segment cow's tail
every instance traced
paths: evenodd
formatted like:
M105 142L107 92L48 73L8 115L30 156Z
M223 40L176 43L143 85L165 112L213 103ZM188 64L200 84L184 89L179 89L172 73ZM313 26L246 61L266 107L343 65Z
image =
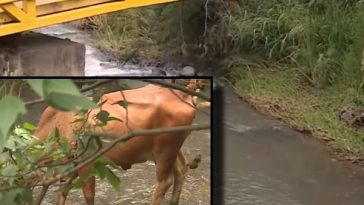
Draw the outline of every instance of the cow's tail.
M200 154L199 154L195 156L195 158L188 163L187 166L189 169L195 169L197 168L199 163L201 162L201 158L202 158Z

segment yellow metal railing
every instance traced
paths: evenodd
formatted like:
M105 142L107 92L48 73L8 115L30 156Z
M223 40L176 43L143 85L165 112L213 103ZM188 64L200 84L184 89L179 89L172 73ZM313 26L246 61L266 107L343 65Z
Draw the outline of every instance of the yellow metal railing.
M174 2L179 0L0 0L0 36L3 36L30 30L50 25L62 23L75 20L116 11L126 9L146 6L165 3Z

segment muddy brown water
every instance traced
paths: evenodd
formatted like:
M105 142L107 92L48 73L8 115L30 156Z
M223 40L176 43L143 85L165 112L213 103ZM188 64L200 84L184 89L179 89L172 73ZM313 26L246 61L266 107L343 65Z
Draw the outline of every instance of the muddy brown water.
M113 204L118 205L141 204L150 204L156 179L154 162L148 162L134 165L127 171L114 170L121 181L121 189L119 193L111 187L106 181L97 180L95 204ZM210 138L211 140L210 130L193 131L181 149L186 152L188 159L192 159L198 154L202 154L202 160L197 169L189 170L187 174L186 179L181 196L180 204L193 205L206 205L210 204L210 165L211 161L210 154ZM29 111L25 117L26 120L36 124L39 119L40 113L46 107L42 104L38 104L28 107ZM80 205L85 204L81 189L75 189L70 192L66 205ZM44 205L56 204L57 193L54 187L48 193L42 203ZM208 109L205 113L199 112L193 124L201 124L210 122L210 115ZM33 92L25 88L22 98L26 101L37 99L37 95ZM132 88L137 88L146 84L142 82L133 80L126 80L126 83ZM168 200L171 195L172 187L167 194L165 199L164 204L168 204Z

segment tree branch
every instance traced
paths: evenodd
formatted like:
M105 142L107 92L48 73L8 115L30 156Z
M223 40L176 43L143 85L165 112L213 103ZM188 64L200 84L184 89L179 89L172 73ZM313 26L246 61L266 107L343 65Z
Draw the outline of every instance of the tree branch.
M35 100L30 101L26 102L25 101L25 106L30 106L36 104L43 103L44 101L44 99L37 99Z
M186 88L175 84L162 81L158 80L150 79L144 79L140 81L142 81L154 84L157 84L166 87L179 90L191 95L199 97L207 101L211 101L209 97L203 94L195 92ZM109 83L113 81L114 81L114 79L110 79L108 80L101 80L94 83L93 84L82 89L80 89L80 92L85 92L89 90L93 89L101 85ZM30 106L36 104L43 103L44 101L44 99L38 99L26 102L25 101L25 106Z
M188 94L193 95L191 96L196 96L203 99L207 101L211 101L210 97L201 93L198 93L194 91L184 87L171 83L163 81L151 79L143 79L140 81L149 82L147 83L157 84L166 87L179 90Z

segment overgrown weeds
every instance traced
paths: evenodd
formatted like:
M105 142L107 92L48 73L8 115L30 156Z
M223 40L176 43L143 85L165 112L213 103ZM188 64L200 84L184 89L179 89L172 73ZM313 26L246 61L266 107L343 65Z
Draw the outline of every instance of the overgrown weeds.
M209 1L206 8L206 0L186 0L178 3L124 11L109 15L100 17L98 21L99 28L97 33L99 38L99 46L116 54L119 59L126 61L169 56L194 56L201 61L213 59L218 62L238 61L231 57L248 59L252 56L266 62L268 61L289 64L299 67L302 79L313 86L320 88L331 85L339 81L351 79L356 87L360 82L360 57L363 44L364 28L363 24L364 20L362 1L356 0L310 0L267 0Z
M128 10L108 15L98 17L99 26L97 32L99 48L113 52L120 60L127 61L137 61L141 59L158 59L164 56L176 56L187 55L191 47L200 49L200 42L202 39L204 15L200 10L203 6L203 1L196 1L189 0L176 4L172 4L165 6L157 6Z
M238 91L242 96L259 98L268 103L275 99L282 99L292 112L288 113L277 111L275 115L294 127L305 127L312 130L324 130L339 148L351 152L364 153L364 140L361 133L345 126L337 117L338 111L343 107L363 98L363 92L360 88L362 76L361 66L364 36L364 15L362 1L315 0L307 1L276 1L270 6L257 6L251 1L246 1L239 1L242 5L248 5L248 10L257 9L249 16L246 11L244 15L249 17L247 21L242 21L242 17L236 18L242 22L250 22L246 25L256 25L248 30L254 30L247 41L237 41L242 43L233 45L235 49L240 46L239 50L235 50L235 55L224 60L231 64L227 64L233 71L235 77L234 81ZM258 14L266 8L264 13L271 12L269 16ZM270 28L269 34L262 34L265 28ZM240 37L245 36L249 32L238 30L245 35L236 35ZM271 44L265 42L264 38L270 39ZM236 23L244 29L248 26ZM256 64L251 66L252 58ZM263 18L265 23L261 23Z
M361 1L340 1L336 0L322 1L318 0L306 1L274 1L265 4L266 1L255 1L245 0L234 6L229 23L229 28L232 47L234 52L243 56L247 54L253 54L265 60L269 60L275 63L279 62L293 65L299 68L299 72L303 80L318 88L322 88L342 81L353 80L352 85L357 87L360 80L360 60L361 50L363 46L364 27L362 26L364 21L362 9Z
M306 87L302 85L295 69L288 69L277 71L268 71L263 69L246 72L241 71L240 80L236 81L236 91L254 107L258 110L266 114L283 121L295 129L305 133L309 133L320 140L322 140L341 152L344 152L359 155L364 153L364 142L363 133L359 130L353 129L338 119L339 110L345 105L349 105L359 98L364 98L363 94L358 95L357 90L347 86L339 85L335 85L325 89L318 90L312 87ZM283 107L285 109L275 109ZM326 132L325 136L321 135Z
M361 87L364 71L361 67L362 55L364 44L364 5L362 0L240 0L229 1L217 0L212 1L200 0L188 0L172 4L126 11L103 17L98 32L100 46L105 49L114 51L122 60L129 60L147 58L159 58L167 56L195 56L196 60L205 61L213 60L216 67L224 68L224 71L240 90L241 95L251 94L272 97L281 97L296 103L290 103L297 112L290 116L290 120L312 126L323 127L349 149L362 150L364 143L357 133L343 127L335 117L335 113L341 106L364 97Z

